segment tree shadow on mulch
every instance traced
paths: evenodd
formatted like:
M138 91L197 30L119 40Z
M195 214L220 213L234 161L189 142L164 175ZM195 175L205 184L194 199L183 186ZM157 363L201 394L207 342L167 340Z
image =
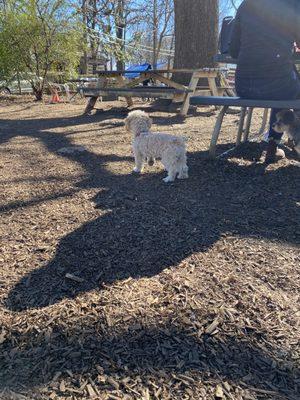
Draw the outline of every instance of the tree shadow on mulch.
M2 207L3 212L60 197L69 196L83 188L102 188L94 200L97 207L106 213L93 221L85 224L62 239L51 262L25 276L9 293L6 304L11 310L20 311L29 308L38 308L53 304L64 298L74 298L80 293L129 277L154 276L164 269L176 264L193 253L206 251L224 234L229 232L238 236L263 238L297 244L299 240L297 221L299 221L298 192L295 188L299 186L299 169L291 165L284 168L267 170L260 164L240 165L227 159L214 162L206 161L207 152L189 153L190 178L167 186L161 180L164 174L146 174L139 176L128 174L114 174L106 168L106 164L132 159L115 155L96 154L87 150L79 154L67 154L63 156L81 165L85 173L75 187L68 191L22 202L15 201ZM68 136L51 132L47 129L88 122L85 117L29 120L16 121L7 121L2 140L6 141L13 136L24 135L38 138L50 152L57 154L60 148L73 145ZM73 283L65 278L67 273L77 276L82 282Z
M93 201L105 214L91 222L85 224L62 239L51 262L26 276L11 290L6 301L6 306L13 311L44 307L56 303L65 298L74 298L79 294L130 277L152 276L171 266L175 265L193 253L206 251L224 234L280 241L295 245L299 243L299 208L296 204L299 200L299 169L291 165L284 168L272 168L268 170L257 164L238 164L232 160L206 161L207 152L189 154L190 179L169 185L163 184L161 180L164 174L126 175L115 175L106 168L106 163L123 161L129 158L112 155L98 155L88 151L81 154L69 154L64 156L80 164L86 172L73 191L85 188L102 188ZM101 334L101 318L91 327L88 321L81 321L80 326L71 329L57 326L52 339L45 340L46 331L38 335L31 329L23 339L24 345L22 350L14 349L14 340L7 339L4 343L1 386L17 387L19 383L28 387L52 380L55 371L68 369L76 373L89 373L96 376L95 365L103 365L107 375L134 375L161 370L168 372L201 371L209 380L209 374L239 382L246 379L246 385L269 389L279 393L296 390L299 371L290 371L288 364L277 365L275 354L267 353L247 342L234 338L223 341L209 337L197 340L182 328L166 327L167 334L155 328L121 333L107 332ZM6 121L6 133L1 140L5 141L14 136L26 135L38 138L50 152L57 153L60 148L70 146L70 140L62 134L56 134L47 130L56 127L88 122L85 118L54 120L23 120L17 130L11 121ZM82 282L73 282L65 277L67 273L75 275ZM11 209L8 203L3 211ZM47 201L47 197L35 201ZM18 205L24 207L31 203Z
M299 241L297 222L299 215L297 204L299 194L295 190L299 169L293 166L267 171L263 165L240 165L229 160L209 162L203 158L203 153L194 153L189 156L191 175L189 179L168 186L161 182L162 176L147 174L139 176L131 175L114 175L103 167L108 157L88 153L79 157L86 170L91 172L77 185L82 188L93 187L103 188L94 199L95 206L106 213L93 221L85 224L62 239L57 247L56 254L51 262L23 277L19 283L9 293L6 304L10 310L20 311L30 308L39 308L54 304L65 298L74 298L79 294L130 277L136 278L153 276L160 273L163 269L176 265L193 253L206 251L223 235L227 233L239 236L281 241L296 245ZM74 275L82 282L74 282L66 278L66 274Z
M93 379L101 390L114 390L109 377L113 377L123 394L127 392L126 382L133 382L137 379L149 386L149 379L162 385L162 377L167 388L175 392L176 374L188 373L189 377L178 377L177 379L185 381L185 386L201 386L201 380L212 387L221 381L228 381L243 388L261 392L273 399L296 399L299 394L298 383L300 372L292 363L284 360L277 350L271 347L267 348L255 343L250 336L239 339L235 335L221 338L208 335L198 336L196 330L177 324L167 323L158 327L131 327L103 332L101 326L102 321L100 316L91 326L89 320L80 319L80 323L71 327L56 326L50 335L47 330L37 333L32 327L22 339L22 349L13 349L14 337L6 339L1 358L0 389L9 388L13 390L33 388L50 382L58 371L64 375L59 378L65 380L65 386L79 389L84 379ZM100 375L106 378L98 380ZM179 394L184 389L178 388Z

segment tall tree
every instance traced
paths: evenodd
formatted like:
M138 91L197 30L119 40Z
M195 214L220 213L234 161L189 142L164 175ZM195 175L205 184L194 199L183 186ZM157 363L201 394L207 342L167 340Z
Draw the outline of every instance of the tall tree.
M124 51L124 30L126 26L125 19L125 1L123 0L117 0L117 2L115 10L115 16L116 32L116 36L119 42L120 45L121 55ZM119 56L117 59L117 69L120 70L124 69L124 62L123 58Z
M191 68L212 67L214 64L213 58L217 51L218 33L219 5L219 0L189 0L188 2L181 0L174 0L175 14L175 53L174 68ZM176 79L181 82L186 81L186 76L179 74Z

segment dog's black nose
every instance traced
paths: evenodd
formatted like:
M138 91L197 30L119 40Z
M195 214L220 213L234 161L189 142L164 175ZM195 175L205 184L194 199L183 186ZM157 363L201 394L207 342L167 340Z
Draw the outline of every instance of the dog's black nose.
M273 123L272 126L273 130L276 126L276 123Z

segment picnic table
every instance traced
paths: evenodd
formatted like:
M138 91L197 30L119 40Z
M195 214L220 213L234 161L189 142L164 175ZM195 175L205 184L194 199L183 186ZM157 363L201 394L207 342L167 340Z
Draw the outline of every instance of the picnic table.
M209 152L210 158L215 158L216 154L216 147L222 126L223 120L229 107L239 107L241 110L239 123L235 145L237 146L248 140L250 131L253 112L254 108L260 108L264 110L262 125L259 131L259 136L264 132L267 122L268 112L270 108L276 108L280 109L283 108L300 109L300 100L256 100L237 97L203 96L194 96L189 100L192 105L221 106L221 109L217 118L211 139ZM215 61L219 63L232 64L236 64L237 60L232 59L229 55L222 55L218 54L215 58ZM295 64L300 64L299 54L294 56ZM233 150L233 148L220 155L222 156Z
M139 70L119 70L97 71L98 78L94 84L85 86L80 89L84 96L90 98L85 109L84 114L89 114L93 109L98 98L109 94L113 94L125 98L129 107L133 105L132 98L136 97L149 98L159 98L170 99L174 102L182 102L180 114L186 116L189 108L191 96L198 95L212 95L214 96L223 95L227 88L226 86L217 85L217 80L220 70L216 68L204 68L200 69L167 69L147 70L142 72ZM187 86L174 81L170 75L174 76L177 73L182 73L190 75L190 81ZM198 87L198 82L203 79L207 79L207 86ZM155 85L147 86L140 85L149 80L153 81ZM138 74L138 76L132 79L125 78L131 73L134 75ZM114 86L110 85L112 78L116 81Z
M237 59L232 58L229 54L218 54L214 57L214 61L220 64L227 64L236 65L237 63ZM266 108L264 110L262 122L259 132L260 135L264 132L268 121L269 110L270 109ZM300 52L296 51L293 56L293 60L294 64L299 65L300 65Z

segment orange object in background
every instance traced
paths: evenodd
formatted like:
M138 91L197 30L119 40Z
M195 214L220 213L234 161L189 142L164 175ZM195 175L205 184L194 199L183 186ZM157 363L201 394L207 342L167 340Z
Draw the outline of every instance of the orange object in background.
M60 103L61 101L59 97L58 92L55 90L53 95L52 96L50 103Z

